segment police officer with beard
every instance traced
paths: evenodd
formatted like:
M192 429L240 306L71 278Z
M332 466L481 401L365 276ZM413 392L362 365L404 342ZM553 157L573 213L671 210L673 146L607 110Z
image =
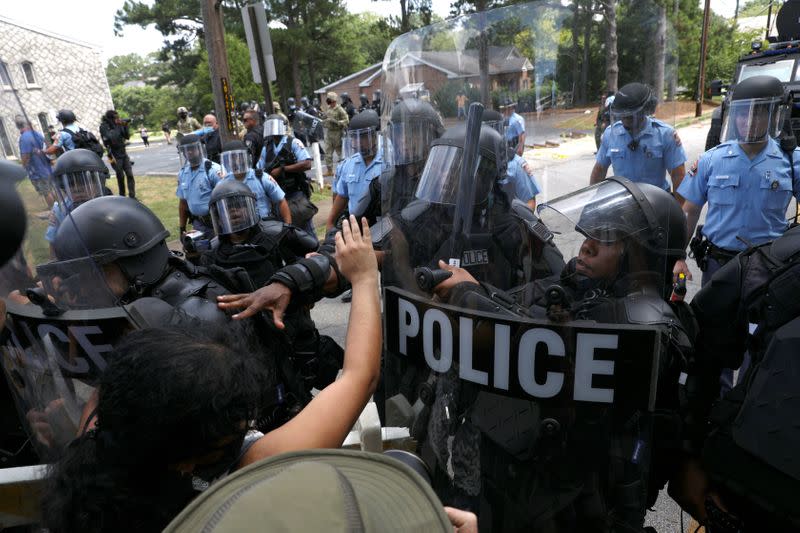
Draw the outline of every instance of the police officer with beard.
M206 266L215 265L225 269L244 268L253 286L244 290L248 292L265 285L276 272L284 266L294 264L308 254L317 250L318 244L316 239L300 228L275 220L263 220L258 215L255 195L246 184L233 180L226 180L217 185L212 194L210 202L210 212L217 236L212 243L212 248L201 256L200 264ZM310 305L292 307L285 320L285 333L292 343L293 349L292 361L305 381L309 392L313 386L320 390L334 380L343 360L343 352L336 342L328 336L320 336L310 315Z
M470 296L482 298L486 311L506 310L509 314L549 319L564 324L577 320L601 323L650 325L662 331L655 405L657 416L639 409L624 413L613 410L554 408L528 400L514 399L488 392L470 392L472 386L449 374L438 377L423 457L436 464L435 485L446 503L477 508L477 494L486 505L479 514L482 531L643 531L644 516L672 472L678 455L678 376L691 350L690 332L681 320L689 317L684 304L670 304L672 261L683 253L686 232L680 206L669 193L657 187L613 177L539 207L542 218L565 248L578 246L577 253L560 274L504 292L477 280L464 269L439 264L453 275L435 288L438 296L459 307ZM466 420L449 443L444 407L449 402L449 410ZM635 446L647 446L653 462L640 458Z

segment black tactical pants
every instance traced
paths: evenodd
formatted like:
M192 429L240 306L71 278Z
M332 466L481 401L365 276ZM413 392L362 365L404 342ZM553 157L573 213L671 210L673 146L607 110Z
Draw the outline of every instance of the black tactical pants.
M132 165L129 156L125 154L126 155L114 156L114 160L113 167L115 171L118 185L119 195L124 197L126 194L125 178L127 177L127 184L128 194L131 198L135 198L135 182L132 169Z

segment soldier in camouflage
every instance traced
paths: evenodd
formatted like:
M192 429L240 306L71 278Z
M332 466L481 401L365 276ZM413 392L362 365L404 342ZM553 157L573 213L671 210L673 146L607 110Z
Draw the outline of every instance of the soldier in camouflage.
M188 111L186 107L179 107L177 110L178 119L176 128L178 133L183 135L188 134L203 127L194 117L189 116Z
M342 133L347 127L349 123L349 119L347 113L338 103L338 95L334 92L328 92L326 95L327 110L323 115L323 124L327 130L325 141L325 153L326 175L333 175L334 171L333 164L333 157L334 151L338 152L340 161L342 157L341 147L342 143Z

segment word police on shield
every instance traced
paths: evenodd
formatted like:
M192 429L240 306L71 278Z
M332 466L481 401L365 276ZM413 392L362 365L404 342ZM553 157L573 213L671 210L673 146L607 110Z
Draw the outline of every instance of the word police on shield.
M400 289L386 287L385 292L385 325L387 349L391 356L404 358L425 365L435 372L444 373L457 368L460 379L476 384L492 392L554 406L563 406L579 402L616 405L647 410L654 407L660 339L657 329L644 326L600 325L584 322L552 323L545 321L475 312L447 305L436 304Z

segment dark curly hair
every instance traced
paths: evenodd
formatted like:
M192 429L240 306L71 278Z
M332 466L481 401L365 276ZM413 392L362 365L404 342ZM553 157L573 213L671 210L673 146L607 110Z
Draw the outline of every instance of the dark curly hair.
M226 333L204 324L202 328L145 329L133 332L120 342L100 380L97 409L97 429L88 432L71 443L62 458L50 468L43 495L43 525L56 532L133 531L160 531L191 500L192 494L174 488L186 485L186 479L170 466L214 450L220 440L245 433L243 421L255 420L269 373L264 364L243 341L248 336L239 334L235 322Z

